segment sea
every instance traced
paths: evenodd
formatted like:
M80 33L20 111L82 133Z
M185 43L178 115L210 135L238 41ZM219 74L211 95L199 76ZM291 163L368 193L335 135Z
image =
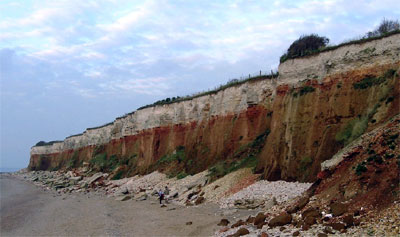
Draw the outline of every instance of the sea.
M0 167L0 173L4 173L15 172L23 168L8 168Z

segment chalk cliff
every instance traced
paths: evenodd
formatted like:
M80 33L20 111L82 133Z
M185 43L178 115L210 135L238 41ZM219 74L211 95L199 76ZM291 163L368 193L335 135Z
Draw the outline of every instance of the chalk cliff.
M247 156L255 157L255 171L262 173L264 178L271 180L281 179L288 180L313 181L320 170L320 163L329 159L346 144L361 134L374 128L400 112L399 94L400 54L400 33L379 39L347 45L306 57L287 60L279 65L279 77L271 79L256 79L232 86L220 91L188 100L145 108L126 115L104 126L88 129L81 134L68 137L64 141L42 146L32 146L29 168L33 170L42 169L68 169L83 165L85 161L95 168L112 170L122 172L126 175L149 172L155 169L170 173L174 169L188 173L195 173L219 164L237 162ZM104 164L99 166L99 160Z

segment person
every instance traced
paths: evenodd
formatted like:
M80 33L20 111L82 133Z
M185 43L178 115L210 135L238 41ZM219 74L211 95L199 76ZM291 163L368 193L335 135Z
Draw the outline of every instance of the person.
M164 196L164 200L166 204L169 203L168 200L169 195L170 191L168 187L166 186L165 185Z
M159 197L160 204L162 204L162 200L164 199L164 194L162 190L160 189L158 193Z
M169 190L168 186L165 186L164 194L167 195L169 195L170 190Z

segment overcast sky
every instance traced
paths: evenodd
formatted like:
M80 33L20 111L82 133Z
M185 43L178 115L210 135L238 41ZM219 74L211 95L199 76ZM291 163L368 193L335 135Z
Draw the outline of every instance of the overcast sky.
M0 168L22 168L28 165L30 147L40 140L61 140L70 135L82 132L88 127L93 127L112 121L116 117L132 111L139 107L167 97L181 96L215 87L232 79L262 70L267 71L277 68L280 57L294 40L303 34L315 33L330 38L332 45L357 37L375 28L383 18L400 19L400 0L384 0L364 1L358 0L296 1L182 1L148 1L100 0L96 1L68 0L63 1L49 0L28 0L14 1L0 0L0 63L1 95L1 157Z

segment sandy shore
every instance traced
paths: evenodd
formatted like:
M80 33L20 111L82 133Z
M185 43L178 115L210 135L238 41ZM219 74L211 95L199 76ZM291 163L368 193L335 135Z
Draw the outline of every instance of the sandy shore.
M169 204L162 209L156 200L137 201L131 200L122 202L93 193L83 194L66 194L60 195L53 191L45 191L30 183L2 173L0 177L0 200L1 204L0 211L1 218L0 225L2 236L98 236L207 236L213 235L218 228L217 224L222 217L234 218L243 218L257 211L240 211L233 214L223 215L217 205L205 204L194 207L186 207ZM192 221L191 225L185 224Z

